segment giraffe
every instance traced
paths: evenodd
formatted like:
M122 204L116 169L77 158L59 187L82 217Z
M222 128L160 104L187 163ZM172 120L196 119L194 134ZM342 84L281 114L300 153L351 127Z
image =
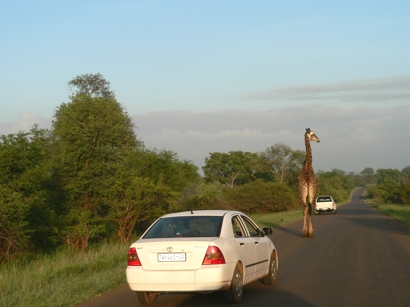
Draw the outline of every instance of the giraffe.
M312 152L310 144L310 141L315 141L318 143L320 142L319 138L316 136L314 132L307 128L304 136L306 149L306 157L302 167L301 173L298 178L298 196L303 206L304 220L303 224L302 237L313 237L314 235L313 227L312 222L312 214L313 206L317 191L318 182L313 169L312 164Z

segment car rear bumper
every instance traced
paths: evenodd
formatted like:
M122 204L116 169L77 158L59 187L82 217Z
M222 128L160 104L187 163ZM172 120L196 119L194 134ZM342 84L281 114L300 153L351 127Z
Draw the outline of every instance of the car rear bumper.
M128 266L126 270L126 276L130 289L134 291L161 292L200 292L226 290L229 289L235 265L233 264L224 264L220 265L202 266L199 270L177 271L147 271L140 267Z
M316 212L332 212L337 210L332 208L327 208L325 209L316 209Z

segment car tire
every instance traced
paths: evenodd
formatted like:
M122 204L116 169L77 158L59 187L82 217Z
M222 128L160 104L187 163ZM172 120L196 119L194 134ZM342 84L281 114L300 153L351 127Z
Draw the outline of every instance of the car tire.
M275 254L272 254L270 259L268 275L263 278L262 280L265 285L274 285L276 284L277 276L277 270L276 259Z
M152 292L136 292L138 300L141 305L147 305L151 304L156 300L157 296L157 294Z
M228 303L238 303L242 300L243 294L243 277L242 270L239 264L237 264L234 271L231 283L230 288L224 293L225 299Z

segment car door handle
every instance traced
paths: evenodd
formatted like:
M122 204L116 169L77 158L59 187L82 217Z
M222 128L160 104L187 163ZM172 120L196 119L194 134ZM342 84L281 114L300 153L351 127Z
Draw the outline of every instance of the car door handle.
M258 245L258 241L254 241L255 245Z
M239 245L244 246L244 243L242 242L239 243L241 244Z

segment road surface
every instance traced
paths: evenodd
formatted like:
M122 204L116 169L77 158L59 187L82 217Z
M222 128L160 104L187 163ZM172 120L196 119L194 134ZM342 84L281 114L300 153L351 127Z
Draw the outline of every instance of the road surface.
M236 306L266 307L278 306L342 306L357 306L410 307L410 229L403 224L389 217L366 203L363 196L364 189L358 189L353 193L352 200L346 205L339 207L336 215L328 214L314 215L313 220L315 236L311 238L301 238L302 219L276 229L271 237L277 248L279 255L278 283L274 286L266 286L258 281L244 287L243 301ZM221 293L211 294L163 294L150 306L156 307L227 306ZM103 307L140 306L135 294L126 286L109 292L75 306L77 307Z

